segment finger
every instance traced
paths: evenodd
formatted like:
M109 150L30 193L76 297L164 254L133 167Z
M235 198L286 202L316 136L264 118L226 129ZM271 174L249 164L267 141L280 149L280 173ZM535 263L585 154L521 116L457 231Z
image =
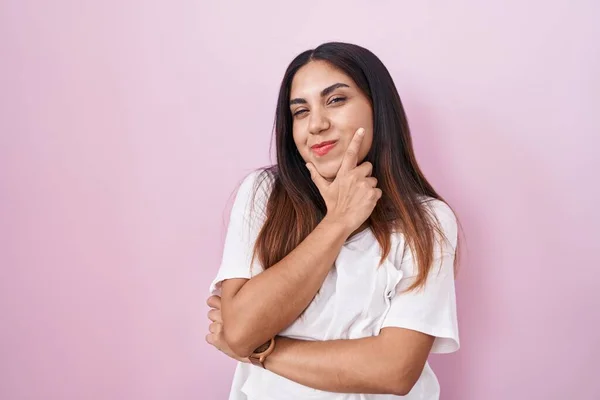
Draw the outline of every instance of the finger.
M209 332L216 334L220 333L222 330L222 324L220 323L214 322L209 325Z
M373 167L372 163L366 161L357 167L355 169L359 175L363 177L367 177L371 176L373 171Z
M329 186L329 182L324 178L320 175L312 163L307 163L306 166L310 173L311 177L311 178L319 190L321 192L322 192Z
M367 177L366 180L369 187L375 188L377 185L377 178L373 177Z
M210 296L207 300L207 305L212 308L221 309L221 298L220 296L212 295L214 296Z
M358 162L358 153L360 149L361 144L363 140L365 131L364 128L359 128L355 133L346 151L341 164L340 172L347 172L356 167Z
M222 323L223 322L222 318L222 314L220 310L216 309L210 309L208 313L208 317L211 321L216 322Z
M209 344L214 346L216 342L216 335L210 333L205 336L206 343L207 342Z
M382 196L382 190L378 188L376 188L374 189L376 198L378 201Z

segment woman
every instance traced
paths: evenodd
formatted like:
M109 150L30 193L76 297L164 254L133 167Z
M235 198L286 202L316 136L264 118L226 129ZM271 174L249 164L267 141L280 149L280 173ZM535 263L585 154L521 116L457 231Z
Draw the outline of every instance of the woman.
M240 400L341 399L439 399L439 384L427 361L428 354L455 352L459 347L455 299L454 268L457 243L457 220L449 207L428 183L416 163L406 117L392 78L380 60L368 50L352 44L327 43L296 56L284 74L277 105L275 126L277 164L247 176L238 190L228 226L222 263L211 288L209 317L212 321L206 341L238 361L229 399Z

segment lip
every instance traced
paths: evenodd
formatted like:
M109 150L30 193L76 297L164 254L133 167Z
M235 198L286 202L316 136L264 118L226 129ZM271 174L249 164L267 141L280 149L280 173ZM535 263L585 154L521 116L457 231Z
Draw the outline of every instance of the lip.
M312 145L311 150L319 156L323 156L329 152L337 143L337 140L333 140L329 141L325 141L318 144Z

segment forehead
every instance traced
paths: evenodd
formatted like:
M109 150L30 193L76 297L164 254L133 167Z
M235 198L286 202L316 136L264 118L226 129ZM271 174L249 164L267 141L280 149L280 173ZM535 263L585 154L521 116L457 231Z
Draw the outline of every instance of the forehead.
M336 83L344 83L350 86L355 86L353 80L347 75L327 62L318 60L320 61L312 61L300 68L296 73L292 81L290 94L290 98L303 97L320 93L325 88Z

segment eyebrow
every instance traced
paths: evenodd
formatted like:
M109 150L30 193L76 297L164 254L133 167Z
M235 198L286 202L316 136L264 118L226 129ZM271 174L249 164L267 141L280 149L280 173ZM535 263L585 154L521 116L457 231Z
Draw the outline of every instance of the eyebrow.
M328 95L336 89L338 88L345 87L349 88L350 87L346 84L342 83L336 83L322 90L320 94L321 97L324 97ZM305 104L308 102L303 98L295 98L290 101L290 106L296 104Z

